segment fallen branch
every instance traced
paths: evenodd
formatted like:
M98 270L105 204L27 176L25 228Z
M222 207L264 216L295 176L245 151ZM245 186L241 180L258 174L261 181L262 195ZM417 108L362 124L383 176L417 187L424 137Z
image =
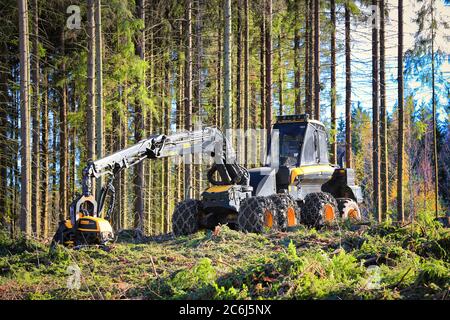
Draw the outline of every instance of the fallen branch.
M159 278L159 274L157 272L155 264L152 256L150 254L150 260L152 265L153 271L155 275L155 277Z

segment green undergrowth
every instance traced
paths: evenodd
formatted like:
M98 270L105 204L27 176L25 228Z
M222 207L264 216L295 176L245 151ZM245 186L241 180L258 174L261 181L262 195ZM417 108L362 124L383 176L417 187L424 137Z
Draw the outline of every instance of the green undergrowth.
M121 237L117 243L106 249L93 247L71 250L60 246L51 252L48 245L23 238L11 240L6 233L0 233L0 299L450 299L450 231L431 221L420 221L400 228L387 223L372 227L344 224L319 230L297 227L287 232L261 235L241 233L222 225L216 232L202 231L192 235L176 238L170 236L148 239L140 243L132 243L131 237Z

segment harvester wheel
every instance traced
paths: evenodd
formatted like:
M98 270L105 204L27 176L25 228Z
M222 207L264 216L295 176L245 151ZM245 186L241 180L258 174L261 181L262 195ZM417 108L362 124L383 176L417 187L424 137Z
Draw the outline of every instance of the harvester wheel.
M273 203L271 199L267 197L251 197L244 200L241 204L237 220L239 229L243 231L259 233L263 232L267 229L276 230L278 226L276 215Z
M323 192L316 192L305 195L304 203L301 209L301 216L302 222L308 226L313 227L320 227L326 224L332 223L336 218L338 210L337 209L337 203L335 198L331 194Z
M290 195L284 194L277 194L270 197L273 203L276 212L278 227L280 230L285 231L289 227L297 226L300 222L300 209L297 204L295 200Z
M339 198L338 200L337 198L338 207L341 217L344 220L351 220L360 221L361 219L361 212L359 207L357 203L353 200L349 198Z
M172 219L172 229L175 236L192 234L199 230L199 214L201 210L201 203L199 200L189 199L178 203L175 208Z

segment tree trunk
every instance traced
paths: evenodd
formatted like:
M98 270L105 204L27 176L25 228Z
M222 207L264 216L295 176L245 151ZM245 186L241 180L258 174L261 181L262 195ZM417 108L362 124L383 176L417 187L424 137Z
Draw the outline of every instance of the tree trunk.
M66 68L66 64L64 58L61 66L62 74L61 72L62 86L60 94L61 99L60 108L60 128L59 132L60 136L59 148L60 163L59 194L60 198L59 205L60 214L67 218L68 206L67 197L68 181L67 183L68 172L68 146L67 141L68 137L67 132L67 99ZM65 43L64 28L61 34L61 53L63 57L65 56Z
M373 196L374 214L380 223L382 220L380 205L380 166L379 143L379 111L378 96L379 98L378 90L379 82L378 59L378 30L377 19L374 19L372 27L372 118L373 140L373 144L372 148L373 154L372 160L373 164ZM378 0L372 0L372 6L378 6Z
M331 107L331 138L332 142L331 147L331 157L330 161L334 164L338 163L337 162L337 130L336 107L336 50L336 13L335 0L331 0L330 3L331 29L331 44L330 42L331 50Z
M180 58L177 65L177 76L178 81L177 85L176 104L176 120L175 118L176 129L177 133L183 126L183 89L184 85L183 80L183 64ZM176 196L175 194L176 203L182 201L182 195L184 176L182 168L183 168L182 164L181 157L176 157L176 171L177 173L175 178L177 182L176 187ZM183 23L180 23L179 28L179 39L178 48L180 55L183 49ZM217 114L215 114L215 122L217 119Z
M320 120L320 0L315 0L314 3L314 117L316 120Z
M52 201L51 202L49 215L50 221L49 226L52 227L53 222L51 218L60 215L58 210L59 206L59 198L57 188L57 183L58 179L57 177L58 149L59 151L58 139L55 139L58 135L60 129L59 120L54 116L52 123L50 127L53 129L52 132L53 141L51 151L52 149L51 156L51 161L52 165L51 172L51 187L50 189ZM66 218L63 216L58 216L59 219ZM56 108L52 110L56 114Z
M439 195L438 190L439 192L438 183L439 185L438 164L437 141L437 132L436 109L435 82L435 58L434 54L435 30L434 5L434 0L432 0L431 5L431 16L432 20L431 29L432 34L431 49L432 85L432 111L433 117L432 121L433 139L433 157L434 175L435 179L434 184L434 192L435 216L437 219L439 214L438 201ZM399 11L399 24L400 22L400 9ZM401 14L402 20L403 22L403 14ZM449 219L449 215L447 213L447 219Z
M236 61L236 120L236 129L242 129L243 118L241 101L242 101L242 57L242 0L237 0L238 4L237 13L237 39L236 44L237 48L236 53L237 54ZM238 158L242 155L239 149L237 156Z
M154 229L154 224L152 212L153 212L153 200L154 190L153 186L154 182L154 169L153 160L148 162L147 170L148 174L147 179L147 197L146 201L147 205L146 212L147 210L147 227L149 235L153 235ZM149 56L148 60L150 64L149 73L149 87L150 95L154 95L155 91L154 81L155 73L155 66L156 64L153 58L155 52L154 48L155 46L154 31L150 29ZM153 121L154 115L152 110L148 110L146 116L146 125L147 136L153 135ZM179 89L182 93L182 74L181 69L179 75L180 83ZM153 9L151 6L148 16L152 19L153 15ZM180 51L183 44L182 37L180 33ZM179 102L178 108L182 109L182 99ZM151 25L152 20L149 21L148 25ZM181 121L178 128L181 129ZM181 59L179 63L181 68ZM180 183L180 189L182 184Z
M160 222L160 230L159 230L161 234L165 233L166 228L165 209L167 205L167 201L165 193L166 189L166 177L167 179L165 161L167 159L162 159L161 163L160 179L161 182L159 186L160 188L160 210L159 214ZM165 123L164 118L166 109L165 106L166 91L165 78L166 71L164 65L164 61L159 62L159 70L160 74L159 89L161 99L160 102L160 109L161 111L160 116L160 120L161 128L165 134L166 132ZM195 172L194 174L194 187L195 185Z
M123 229L128 229L128 186L127 171L122 171L120 174L120 213L121 220L120 224ZM123 99L125 109L122 115L120 127L121 133L120 135L121 139L120 149L122 150L128 147L128 115L128 100L125 92ZM127 90L126 84L122 91L126 92Z
M20 106L21 158L21 198L20 221L21 230L27 235L31 235L31 183L30 132L30 117L29 94L30 63L29 58L29 42L28 19L28 5L26 0L18 0L19 24L19 37L20 59Z
M385 0L380 0L380 123L381 127L380 134L381 162L380 172L381 182L381 215L385 217L388 209L388 196L389 198L388 187L389 182L388 175L388 158L387 135L387 123L386 102L385 69Z
M231 81L232 77L231 72L231 27L232 29L231 20L231 0L224 0L224 21L225 25L224 34L224 76L223 74L224 80L224 130L232 129L232 117L231 94Z
M12 212L11 208L8 208L9 199L10 195L7 191L8 187L8 169L13 166L14 157L11 151L7 151L9 146L8 139L8 132L10 132L10 126L7 115L13 111L11 107L7 107L12 105L11 96L8 91L11 78L11 74L9 71L10 66L9 63L2 63L0 69L0 149L5 151L0 154L0 208L4 208L2 213L0 213L0 228L6 228L8 224L8 217ZM0 54L5 56L9 56L9 49L6 43L1 46L2 50ZM9 182L12 186L12 177Z
M295 27L294 34L294 82L295 100L294 104L295 114L301 114L301 94L300 87L301 83L300 56L300 38L298 22L297 16L296 14L294 29Z
M351 168L352 164L352 152L351 123L352 119L351 118L351 66L350 27L350 10L349 5L347 0L345 7L345 71L346 85L345 92L346 90L345 99L345 121L346 125L345 144L345 153L346 159L345 168Z
M222 25L217 28L218 35L217 33L217 41L218 41L217 45L218 49L217 54L216 69L217 67L216 78L217 76L216 83L216 126L220 128L222 127L223 106L221 105L222 99L221 101L222 93L221 87L222 85L222 68L221 70L222 64ZM219 16L221 13L219 9Z
M42 225L42 234L44 239L48 237L48 227L49 223L48 206L49 196L48 192L49 182L49 148L48 135L49 131L48 112L48 72L46 67L45 69L43 79L43 89L44 87L42 110L42 166L42 172L41 170L42 178L42 205L41 209ZM45 63L47 66L47 58Z
M263 4L262 15L260 27L260 101L261 105L260 114L261 114L260 121L260 125L261 129L265 128L266 124L266 120L265 113L266 113L265 106L265 79L266 81L265 74L265 9Z
M279 34L278 37L278 54L279 74L278 84L279 94L279 115L283 115L283 77L282 58L282 53L281 38L281 34Z
M40 72L39 49L39 21L38 2L37 0L33 0L32 7L33 5L33 51L32 55L33 59L32 75L33 87L33 95L32 118L33 125L32 160L32 211L33 231L38 238L41 234L41 222L40 211L41 201L40 197L41 193L40 190L41 186L40 179L40 112Z
M314 50L315 46L314 39L314 29L315 25L314 20L314 0L309 0L308 16L308 20L313 19L309 23L309 34L308 38L309 42L308 49L309 50L308 57L309 59L307 63L309 64L308 69L308 93L309 91L307 107L308 109L307 113L312 117L314 117L314 89L313 87L315 83L314 76L314 69L315 61Z
M246 134L249 127L249 120L250 114L249 107L249 89L250 91L249 84L249 13L248 0L244 0L244 130ZM249 164L248 163L248 144L246 140L245 149L245 165Z
M185 42L185 57L186 61L185 68L185 78L184 82L185 88L184 98L185 118L185 130L192 130L192 48L192 0L185 0L185 19L186 23L185 32L186 37ZM185 198L192 198L192 193L191 188L192 184L191 169L192 168L191 161L192 157L189 155L185 157L185 180L184 184L185 188Z
M404 116L403 75L403 0L398 0L398 50L397 54L398 74L398 156L397 179L397 218L402 224L404 221L404 211L403 188L403 173L404 159L403 155L404 149Z
M112 225L114 230L118 230L123 227L121 224L122 199L121 190L121 182L123 173L123 170L121 174L120 172L114 181L114 186L116 194L116 199L118 199L118 205L116 205L112 214ZM113 135L112 143L112 152L118 152L121 148L121 128L119 112L115 107L112 113L112 137Z
M95 62L96 70L96 117L96 131L95 135L97 140L96 141L96 158L99 159L103 158L105 154L104 131L103 91L103 48L102 29L101 6L101 0L95 0L95 42L96 64ZM104 182L102 177L97 179L97 188L100 190Z
M195 24L195 35L194 35L196 51L194 67L195 65L195 79L193 83L195 89L194 100L195 110L194 114L197 114L197 121L200 121L193 127L199 128L203 120L202 95L203 86L202 79L203 52L202 17L202 12L203 0L197 0L196 2L197 6ZM202 171L203 173L202 159L203 155L200 153L194 155L194 174L195 180L193 192L195 198L200 198L200 191L203 190ZM166 95L170 95L169 91Z
M266 128L270 135L272 120L272 0L265 0L265 4L266 12L265 16L266 20L265 25L265 87L266 86L265 90L266 98L265 96L266 118Z
M310 32L311 26L310 17L309 4L311 0L305 0L305 59L304 63L305 91L305 112L311 116L311 103L310 105L311 98L310 75L310 54L309 56L311 41L310 36Z
M164 232L167 233L170 231L171 221L170 217L171 215L171 209L170 205L172 197L171 188L171 174L170 170L171 164L171 160L172 159L168 158L163 161L165 175L164 182L164 198L166 202L165 207L165 227ZM169 63L166 63L164 73L165 95L164 104L165 108L164 113L165 114L164 121L165 133L170 135L170 131L171 117L170 119L171 111L171 105L170 82L170 72Z
M86 115L87 137L87 160L95 160L95 144L96 140L95 133L95 18L94 20L95 15L94 0L88 0L87 5L87 20L88 26L87 30L88 38L88 55L87 78L87 102ZM95 194L95 184L93 181L92 186L92 194Z
M135 236L139 239L141 239L143 235L144 219L144 164L141 162L135 166L134 181L134 220ZM134 137L136 143L143 139L143 135L144 127L142 109L142 103L138 98L135 104L135 117L134 122L135 128ZM145 31L144 27L140 32L140 36L137 40L136 47L136 52L140 59L145 61ZM136 3L137 16L140 20L145 21L145 0L138 0ZM142 84L145 88L145 77Z

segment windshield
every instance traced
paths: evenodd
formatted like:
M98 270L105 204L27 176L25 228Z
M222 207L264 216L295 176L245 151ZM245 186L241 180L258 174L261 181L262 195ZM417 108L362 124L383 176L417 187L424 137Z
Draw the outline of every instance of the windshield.
M282 166L298 166L300 162L300 151L302 147L306 126L306 123L297 122L293 123L275 124L273 128L279 130L279 154L280 160L279 164Z

